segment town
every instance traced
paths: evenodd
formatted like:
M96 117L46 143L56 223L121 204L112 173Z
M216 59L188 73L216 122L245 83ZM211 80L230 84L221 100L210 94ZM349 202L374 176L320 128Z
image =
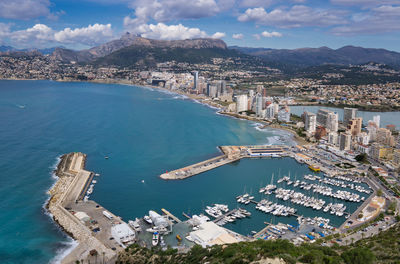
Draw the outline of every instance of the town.
M108 260L116 258L116 253L135 242L145 247L176 247L185 252L195 244L205 247L260 239L270 240L287 239L295 244L320 242L325 244L331 241L341 244L360 239L364 234L371 235L381 230L386 230L397 221L394 213L382 218L382 212L399 211L398 198L400 194L398 173L400 166L399 134L395 125L381 126L379 113L370 120L363 120L358 114L360 105L389 105L394 109L399 105L400 83L389 83L370 85L325 85L323 81L307 79L298 79L270 81L271 76L279 76L279 70L269 68L265 71L250 71L242 69L225 69L226 65L236 63L230 60L214 59L212 64L195 65L171 63L159 63L156 70L137 70L93 66L74 63L61 64L46 56L38 56L29 58L2 57L0 61L0 77L4 79L49 79L59 81L90 81L104 83L118 83L144 86L178 94L216 108L221 114L257 122L261 128L271 127L292 132L297 146L220 146L222 155L194 165L164 173L160 177L167 180L184 179L244 158L280 158L289 157L307 165L313 173L300 176L286 175L275 180L273 175L270 183L259 190L260 200L250 193L239 194L235 198L241 207L230 209L224 204L207 205L204 215L183 215L189 219L182 221L165 209L161 209L161 214L151 209L146 216L125 222L120 218L89 199L97 182L92 176L96 174L82 170L84 157L72 176L60 176L62 187L55 185L54 192L65 200L55 203L53 198L49 205L58 222L82 243L66 259L91 258L95 249L103 248ZM269 223L261 230L255 230L250 234L239 234L222 226L250 217L254 212L248 209L252 203L259 212L281 217L295 217L295 221L289 224L279 222ZM306 111L299 115L291 113L291 108L300 105L320 105L316 113ZM298 210L302 207L320 211L322 215L299 215ZM338 112L323 108L328 105L344 107L341 121ZM329 214L343 219L340 226L331 225ZM353 203L357 204L356 211L350 211L348 207ZM336 200L329 203L320 197L329 197ZM79 157L82 153L73 153L66 157ZM290 205L282 205L279 200L288 201ZM311 189L314 195L307 195ZM81 229L87 230L82 236ZM81 241L91 241L87 245ZM64 189L72 193L63 193ZM324 176L317 176L322 171Z

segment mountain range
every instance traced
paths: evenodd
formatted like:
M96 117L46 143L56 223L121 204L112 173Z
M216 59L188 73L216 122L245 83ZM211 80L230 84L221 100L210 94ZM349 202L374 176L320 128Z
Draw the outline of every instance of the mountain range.
M194 63L205 63L210 62L212 58L218 57L223 58L246 58L249 62L249 58L253 58L255 63L278 68L285 71L301 70L311 66L330 65L357 65L372 62L384 64L400 69L400 53L383 49L367 48L351 46L347 46L337 49L332 49L327 47L313 48L285 49L256 48L232 46L228 47L225 42L219 39L205 38L182 40L157 40L144 38L135 34L126 33L120 38L92 48L78 51L59 47L47 49L27 50L19 50L9 46L0 46L0 54L5 55L17 52L38 52L55 60L67 63L73 61L83 64L87 63L105 66L111 65L127 67L141 65L153 66L159 62L172 61Z
M332 49L327 47L313 48L303 48L290 50L286 49L251 48L234 46L230 48L244 53L250 55L259 57L266 61L280 62L301 67L315 66L327 64L347 65L352 64L356 65L371 62L381 63L393 66L400 66L400 53L383 49L367 48L351 46L347 46L337 49Z
M0 46L0 54L9 54L15 52L32 52L36 51L44 55L47 55L53 53L55 49L60 48L64 48L63 46L57 47L48 48L38 49L18 49L11 46L7 46L4 45Z

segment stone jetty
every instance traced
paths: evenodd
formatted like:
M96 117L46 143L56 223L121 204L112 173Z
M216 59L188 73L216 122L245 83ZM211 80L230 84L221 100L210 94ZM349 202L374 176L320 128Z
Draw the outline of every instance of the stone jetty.
M60 263L74 263L78 260L91 260L95 254L101 263L113 263L118 252L105 245L103 241L99 240L85 224L73 215L73 211L68 210L69 204L78 202L78 200L92 173L88 171L84 170L86 158L85 154L77 152L73 152L62 156L55 172L58 179L54 186L49 190L50 198L47 207L54 220L62 229L79 243Z

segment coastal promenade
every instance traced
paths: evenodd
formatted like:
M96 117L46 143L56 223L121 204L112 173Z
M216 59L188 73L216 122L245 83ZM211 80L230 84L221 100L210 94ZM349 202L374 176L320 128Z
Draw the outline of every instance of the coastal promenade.
M65 257L61 261L61 263L74 263L78 260L93 261L97 257L102 260L102 263L113 263L117 255L118 249L113 250L111 245L107 241L110 235L104 236L96 236L92 230L82 221L75 216L76 211L74 209L79 208L79 212L84 212L92 217L93 213L89 210L92 208L101 208L92 201L84 202L81 201L82 193L86 188L88 183L92 178L93 173L85 170L84 169L86 158L85 154L76 152L67 154L62 156L55 172L58 177L57 181L49 191L50 197L47 207L54 220L63 230L77 241L78 245ZM111 223L99 224L105 232L110 231ZM104 219L100 219L101 216L97 216L99 220L104 222Z
M249 158L272 157L280 157L286 155L287 147L283 146L268 146L261 145L257 146L221 146L218 148L222 151L223 155L218 156L201 162L178 169L161 174L160 178L167 180L176 180L185 179L193 176L216 168L239 160L243 158Z

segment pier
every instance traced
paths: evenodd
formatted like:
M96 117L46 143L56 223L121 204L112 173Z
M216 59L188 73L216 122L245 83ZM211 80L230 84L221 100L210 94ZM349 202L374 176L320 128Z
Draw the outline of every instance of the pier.
M181 220L172 214L168 211L166 209L162 208L161 211L166 215L172 219L176 222L178 223L182 222Z
M91 183L94 173L84 170L86 155L78 152L74 152L62 156L61 160L57 166L56 174L59 179L49 191L50 197L47 207L55 222L59 224L63 230L72 236L79 244L66 256L59 262L64 263L74 263L78 260L83 260L94 263L95 259L93 255L94 250L101 256L105 263L113 263L116 259L118 252L124 249L114 240L110 240L112 223L124 223L121 219L113 214L93 201L89 201L83 202L82 199ZM83 220L77 216L78 212L87 215L93 222ZM112 222L102 214L106 210L113 218Z
M236 209L234 209L230 211L225 214L222 215L214 219L213 222L216 223L224 218L233 214L239 210Z
M255 238L260 237L263 233L267 232L270 225L268 222L266 225L266 227L265 227L254 235L253 234L253 238Z
M219 156L191 165L185 167L161 174L160 178L167 180L174 180L185 179L193 176L216 168L239 160L243 158L249 158L272 157L280 157L284 156L287 147L283 146L267 146L261 145L259 146L220 146L219 148L223 154Z

